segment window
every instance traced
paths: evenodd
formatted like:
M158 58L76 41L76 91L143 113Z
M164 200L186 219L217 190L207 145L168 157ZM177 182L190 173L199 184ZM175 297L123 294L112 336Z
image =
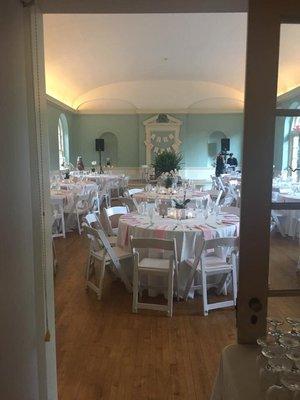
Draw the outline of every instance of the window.
M67 120L64 114L61 114L58 121L58 140L59 162L59 169L64 169L64 164L69 162L69 150L68 129Z
M290 136L289 145L289 166L292 170L292 176L296 181L300 175L298 170L296 169L300 168L300 117L298 116L293 118L293 119Z

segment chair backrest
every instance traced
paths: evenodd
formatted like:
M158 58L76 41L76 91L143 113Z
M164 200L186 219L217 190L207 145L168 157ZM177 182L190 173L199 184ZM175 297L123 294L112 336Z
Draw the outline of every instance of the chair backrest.
M115 215L123 215L128 213L128 209L127 206L112 206L114 207L104 208L104 212L105 211L107 217L109 218Z
M221 247L225 247L230 248L237 249L239 245L239 238L237 237L228 237L226 238L218 238L206 240L204 241L203 250L210 250L214 249L214 250Z
M150 250L162 250L172 252L169 258L170 262L170 266L173 264L177 270L178 266L178 258L177 253L176 238L169 240L163 239L141 238L133 238L133 236L130 236L130 243L132 251L134 258L135 266L138 261L139 255L138 249L139 250L145 249Z
M138 249L138 248L142 249L146 248L151 249L158 249L172 251L176 251L176 240L175 238L171 240L162 239L142 238L133 238L131 235L131 243L132 249Z
M227 212L231 214L233 214L237 216L240 216L240 209L239 207L229 206L223 206L225 207L221 207L221 211L223 212Z
M62 216L64 212L63 201L62 199L51 199L51 204L52 214L57 217L60 216Z
M144 192L144 190L140 188L135 188L131 189L128 189L127 191L129 195L130 196L131 196L138 193Z
M230 237L226 238L218 238L201 241L200 245L196 247L195 253L195 257L193 263L193 269L195 270L201 261L202 264L202 256L204 256L205 255L207 250L214 250L214 254L218 249L223 248L231 249L231 252L237 252L239 245L239 238L237 237Z
M91 211L96 212L100 214L100 201L98 192L96 190L92 190L94 191L91 191L90 201Z
M92 213L88 213L84 218L84 221L86 221L89 227L96 229L100 229L103 230L103 227L99 219L95 213L91 212Z
M225 185L221 177L218 177L217 180L219 189L223 190L224 192L225 190Z
M217 207L219 205L221 198L223 194L223 190L220 190L216 199L215 204Z
M128 213L128 207L126 206L113 206L115 207L104 208L104 215L105 217L109 235L113 235L113 228L117 228L120 216Z
M128 208L130 212L136 212L138 209L138 205L136 201L136 199L129 197L120 197L119 200L122 204L123 206Z
M120 261L114 250L111 246L107 237L104 231L100 229L95 229L90 227L86 225L83 225L83 229L86 234L93 242L99 249L104 249L102 260L105 260L107 254L109 255L113 271L123 282L128 290L131 291L132 289L131 285L125 272L121 267Z

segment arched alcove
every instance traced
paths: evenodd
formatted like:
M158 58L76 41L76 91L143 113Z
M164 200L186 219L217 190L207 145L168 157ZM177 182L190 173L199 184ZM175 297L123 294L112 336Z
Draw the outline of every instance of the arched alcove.
M106 159L110 157L110 160L113 165L117 165L118 163L118 139L116 135L112 132L107 131L107 132L102 133L100 137L102 139L104 139L104 151L102 155L103 164L106 164Z
M217 155L221 150L221 139L226 138L226 136L224 132L220 131L215 131L211 133L210 134L208 140L208 165L210 166L216 157Z

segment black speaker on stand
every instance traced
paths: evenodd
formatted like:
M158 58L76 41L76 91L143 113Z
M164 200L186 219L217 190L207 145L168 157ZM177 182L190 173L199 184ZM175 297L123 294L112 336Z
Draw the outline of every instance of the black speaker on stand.
M99 162L100 170L100 174L103 174L104 172L102 167L101 152L104 151L104 139L96 139L95 142L95 148L99 153Z
M229 150L230 152L230 139L228 138L222 138L221 141L221 151L225 156L225 164L226 162L227 157Z

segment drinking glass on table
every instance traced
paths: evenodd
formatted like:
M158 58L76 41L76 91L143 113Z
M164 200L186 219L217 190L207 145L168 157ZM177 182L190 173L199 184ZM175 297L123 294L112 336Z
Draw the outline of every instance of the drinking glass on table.
M261 387L263 391L267 391L270 386L278 385L279 381L278 368L284 368L284 366L280 363L284 356L285 351L282 347L275 343L276 344L271 344L263 347L261 351L262 355L268 360L265 366L260 368L259 375L260 379Z
M300 318L298 318L286 317L286 321L292 326L291 331L287 332L290 333L292 335L300 338Z
M291 393L291 397L289 398L292 400L300 400L300 373L296 373L292 371L282 371L280 375L280 380L283 386L288 389Z
M151 224L153 224L154 214L154 207L148 207L148 213L149 219Z

